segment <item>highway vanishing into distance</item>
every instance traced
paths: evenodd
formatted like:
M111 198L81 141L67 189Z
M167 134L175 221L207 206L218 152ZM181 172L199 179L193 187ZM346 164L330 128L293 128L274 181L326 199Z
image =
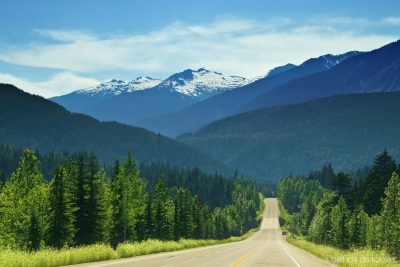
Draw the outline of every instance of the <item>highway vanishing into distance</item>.
M265 199L265 209L260 229L246 240L238 242L173 252L169 252L140 256L131 258L76 265L80 267L116 267L139 266L179 267L186 266L193 267L216 266L220 267L227 266L233 267L260 266L316 267L325 266L334 266L286 242L280 229L278 217L279 216L278 201L274 198Z

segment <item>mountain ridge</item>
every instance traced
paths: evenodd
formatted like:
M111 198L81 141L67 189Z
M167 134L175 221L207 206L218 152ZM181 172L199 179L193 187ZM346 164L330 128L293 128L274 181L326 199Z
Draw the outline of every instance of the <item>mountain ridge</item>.
M188 133L178 136L178 140L207 152L213 157L218 158L226 164L236 167L254 179L267 180L274 180L292 173L296 175L306 175L324 165L331 163L335 170L342 171L364 167L369 164L378 153L386 147L395 158L400 159L400 141L398 137L400 130L400 91L395 92L363 93L332 96L313 100L303 103L272 107L250 111L216 121L194 133Z
M34 149L38 149L42 152L46 153L54 151L62 152L66 150L72 153L81 150L92 151L99 157L100 161L112 165L116 159L124 159L130 150L137 161L145 163L152 162L168 162L172 165L183 167L198 167L211 172L225 172L228 168L203 152L171 139L144 129L115 122L101 122L87 115L72 113L56 103L39 96L29 94L9 84L0 84L0 142L17 147L24 147Z
M339 55L326 55L316 58L308 59L300 65L292 68L290 66L285 71L279 72L274 75L269 75L244 86L233 89L192 104L180 110L160 116L150 116L137 122L137 125L155 132L161 133L170 137L174 137L185 132L197 130L208 123L226 117L242 112L242 106L246 103L282 84L294 79L318 72L326 70L333 66L334 62L340 62L360 53L356 51L352 51Z
M332 95L367 92L384 92L400 90L400 41L396 41L374 50L354 56L340 63L333 66L329 70L313 74L296 79L290 81L277 87L270 91L263 94L244 105L241 111L243 112L267 107L299 103L313 99L331 96Z
M196 70L188 69L182 72L174 74L162 81L151 79L157 83L155 86L132 90L127 89L129 85L134 83L135 81L128 83L121 81L114 80L108 83L102 84L94 88L79 90L69 94L49 99L65 107L70 111L83 113L103 121L117 121L128 124L135 125L139 121L152 116L157 116L162 114L176 111L189 105L206 98L237 87L252 81L242 77L236 76L225 76L220 73L214 71L210 71L204 68ZM110 92L104 96L103 92ZM90 92L96 93L90 96ZM118 87L113 89L113 85Z

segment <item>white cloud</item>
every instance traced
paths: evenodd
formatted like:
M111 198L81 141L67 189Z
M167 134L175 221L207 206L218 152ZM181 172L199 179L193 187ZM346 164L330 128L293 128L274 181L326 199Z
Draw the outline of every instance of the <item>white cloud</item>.
M329 53L338 54L353 50L369 51L396 40L395 36L373 34L356 30L368 24L364 18L352 18L341 17L337 18L314 19L301 24L286 18L273 18L269 21L263 22L249 20L222 18L212 23L196 24L187 24L183 22L177 22L155 31L139 35L98 35L78 30L50 30L44 29L35 31L42 36L51 39L49 43L34 43L22 47L6 49L0 55L0 60L14 64L33 67L40 67L65 70L60 74L50 78L47 82L33 83L14 77L8 77L16 79L32 88L44 88L44 95L60 94L92 85L97 79L79 77L72 73L81 73L89 77L99 77L95 74L109 72L111 77L119 79L117 72L121 71L162 78L166 78L169 74L189 68L206 67L226 74L253 77L265 74L274 67L288 63L300 64L309 58ZM388 24L397 24L399 19L394 17L382 20ZM359 25L356 29L350 25Z
M385 24L393 26L399 26L400 24L400 17L389 17L382 19L382 22Z
M86 88L97 85L101 82L94 79L78 76L70 72L63 72L52 76L47 81L37 82L33 82L20 77L5 73L0 73L0 81L3 83L7 83L12 84L25 91L29 93L39 95L48 98L50 97L62 95L78 89Z

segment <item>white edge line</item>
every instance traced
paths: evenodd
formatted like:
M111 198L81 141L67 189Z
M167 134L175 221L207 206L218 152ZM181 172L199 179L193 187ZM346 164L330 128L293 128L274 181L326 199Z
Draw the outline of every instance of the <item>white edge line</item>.
M281 243L278 233L279 225L279 219L277 219L276 222L277 226L276 228L277 234L277 238L278 242L282 248L292 260L298 267L302 267L297 262L290 254L283 246Z

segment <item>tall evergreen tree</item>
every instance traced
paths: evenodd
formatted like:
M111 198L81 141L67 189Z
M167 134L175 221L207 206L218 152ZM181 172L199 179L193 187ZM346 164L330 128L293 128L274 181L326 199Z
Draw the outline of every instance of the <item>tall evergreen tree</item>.
M76 160L73 167L73 180L76 185L76 193L75 191L76 200L75 223L76 234L75 237L75 244L80 245L89 244L90 242L88 239L87 233L91 231L89 229L90 225L88 212L89 208L89 202L88 204L89 195L89 183L87 171L87 164L85 160L85 155L83 151L80 151L77 156Z
M309 240L318 244L331 244L332 237L331 234L332 230L331 213L333 206L334 199L336 199L337 195L336 193L330 191L324 193L323 197L318 204L316 213L312 220L309 228L309 232L308 236L307 236Z
M189 190L182 187L178 189L175 201L175 239L186 238L192 238L194 228L193 219L193 201Z
M349 241L351 245L359 247L365 247L367 243L367 236L368 228L369 216L363 210L359 211L354 210L351 216L349 223Z
M14 249L19 249L36 250L44 241L44 233L45 229L48 204L47 198L48 188L39 169L39 161L32 150L26 149L20 160L19 166L15 172L11 175L11 179L7 181L1 191L0 196L0 228L2 231L0 234L3 244Z
M77 185L77 190L76 194L77 198L77 211L75 212L76 220L75 224L77 229L76 238L76 243L80 245L95 244L93 243L108 241L109 235L109 231L111 228L109 218L110 220L111 211L109 210L110 206L109 186L106 181L107 177L105 172L103 169L99 169L99 164L94 153L91 154L87 163L83 152L79 152L75 168L74 178Z
M73 243L76 231L75 226L75 214L76 210L74 194L76 189L71 178L71 171L68 162L64 162L55 169L53 178L49 186L49 206L48 217L47 238L47 244L56 248L60 248L73 245Z
M111 238L112 245L115 246L119 243L127 241L133 241L142 240L146 235L142 232L144 231L146 202L147 197L143 191L145 186L143 180L139 177L140 173L130 151L122 165L117 161L115 164L111 181L111 188L112 210L113 224Z
M382 246L382 235L381 218L378 214L374 214L376 215L371 216L368 223L367 240L367 244L370 248L375 249L380 249Z
M380 200L382 198L385 196L384 192L392 173L396 171L396 163L394 159L389 155L387 150L385 149L382 153L377 156L371 169L366 179L366 191L364 197L364 210L370 215L378 214L381 211L382 207Z
M153 220L152 218L154 233L154 237L163 240L173 240L174 214L174 207L172 199L168 196L167 191L165 180L163 177L160 177L155 187L155 195L152 203L153 205Z
M339 173L331 178L330 182L330 186L333 190L337 191L340 196L349 192L351 188L351 178L349 174L348 173L340 172Z
M381 216L382 222L382 234L383 244L388 253L398 258L400 257L400 179L398 173L393 173L391 179L389 180L387 188L385 189L385 193L386 197L382 199L382 203L383 207Z
M350 219L350 212L343 196L339 198L338 204L334 206L331 212L332 237L332 241L333 245L342 248L348 248L349 244L349 236L350 236L348 224Z

